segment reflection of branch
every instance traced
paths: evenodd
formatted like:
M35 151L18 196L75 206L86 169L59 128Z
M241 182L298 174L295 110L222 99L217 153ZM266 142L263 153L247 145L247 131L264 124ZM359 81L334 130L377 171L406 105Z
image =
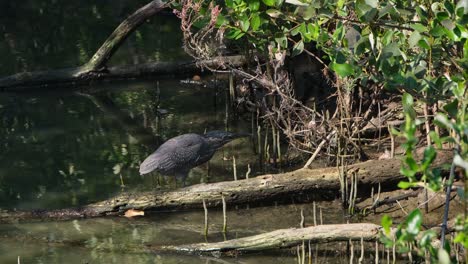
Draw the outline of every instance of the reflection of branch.
M145 145L149 148L152 149L156 148L159 144L160 138L155 136L152 132L142 126L134 119L133 119L120 109L119 109L108 95L89 95L91 94L77 92L76 94L85 97L89 99L102 111L106 113L119 123L122 128L130 135L138 140L138 142Z

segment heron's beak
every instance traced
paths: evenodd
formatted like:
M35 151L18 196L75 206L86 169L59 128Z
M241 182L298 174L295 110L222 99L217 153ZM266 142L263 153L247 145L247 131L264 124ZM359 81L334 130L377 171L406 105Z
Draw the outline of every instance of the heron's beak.
M253 135L249 133L233 133L232 138L233 139L235 139L245 137L250 137Z

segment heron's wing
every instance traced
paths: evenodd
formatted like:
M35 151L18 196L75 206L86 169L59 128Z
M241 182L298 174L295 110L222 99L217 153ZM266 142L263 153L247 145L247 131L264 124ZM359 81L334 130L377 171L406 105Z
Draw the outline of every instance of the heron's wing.
M194 134L186 134L171 139L167 141L162 145L156 151L146 158L140 166L140 174L145 174L150 172L156 170L164 174L172 174L183 171L187 171L194 167L200 157L200 153L201 153L206 144L201 136Z

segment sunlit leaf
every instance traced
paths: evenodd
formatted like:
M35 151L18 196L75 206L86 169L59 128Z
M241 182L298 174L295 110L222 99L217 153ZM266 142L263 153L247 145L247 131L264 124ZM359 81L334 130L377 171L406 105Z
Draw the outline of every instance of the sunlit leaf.
M398 183L398 187L402 189L406 189L411 188L416 186L416 184L414 183L406 182L402 181Z
M455 165L460 167L464 169L466 171L468 171L468 161L464 160L459 154L456 154L453 161Z
M298 6L308 6L309 4L302 2L298 0L285 0L286 3Z
M418 42L421 38L421 34L417 31L413 31L410 36L408 40L408 43L410 47L411 48L415 47L418 43Z
M269 16L273 18L278 18L281 14L282 16L282 12L276 9L269 9L265 11Z
M421 227L422 221L422 214L420 210L418 209L417 209L413 211L407 216L406 223L407 223L406 230L408 233L414 236L416 236L419 232Z
M431 246L432 239L435 237L436 237L436 233L434 231L430 230L425 232L424 232L420 239L419 240L419 245L422 247L426 247Z
M390 216L386 215L384 215L381 220L381 224L384 230L385 234L385 235L389 236L390 235L390 231L392 224L392 220Z
M293 48L291 56L295 56L301 54L303 52L304 48L304 44L302 40L298 42L293 46Z
M441 264L450 264L451 262L450 256L444 248L439 248L437 255L438 259L438 263Z

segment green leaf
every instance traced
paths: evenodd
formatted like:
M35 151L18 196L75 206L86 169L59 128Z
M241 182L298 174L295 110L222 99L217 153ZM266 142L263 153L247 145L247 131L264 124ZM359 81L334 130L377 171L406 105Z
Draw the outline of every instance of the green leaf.
M406 94L403 94L402 102L403 106L405 112L409 110L410 108L412 111L413 103L413 97L408 93L404 93Z
M234 28L230 30L226 35L226 36L228 39L232 39L236 40L242 37L245 33L240 30L236 28Z
M286 3L298 6L309 6L309 4L307 3L302 2L298 0L285 0Z
M457 99L454 99L452 102L448 103L442 107L448 113L450 117L455 118L457 116L458 110L458 103L459 103Z
M424 248L431 246L431 244L432 238L436 237L436 233L434 231L430 230L425 232L424 232L420 239L419 240L419 245Z
M224 25L227 21L226 17L221 14L219 14L217 18L216 25L216 27L220 27Z
M395 57L401 56L402 53L401 52L399 48L401 46L397 43L390 43L390 44L385 46L382 51L381 59L385 59Z
M416 186L416 184L414 183L407 182L401 181L398 183L398 187L401 189L406 189L411 188Z
M429 146L425 148L422 162L421 169L421 170L425 171L432 163L436 157L436 152L433 146Z
M417 31L413 31L410 36L408 40L409 47L411 48L415 47L418 43L418 42L421 38L421 34Z
M389 237L392 224L392 219L388 215L384 215L381 220L381 224L384 230L384 234Z
M466 171L468 172L468 161L464 160L459 154L456 154L453 161L455 165L462 168Z
M429 43L428 43L426 38L423 38L418 41L418 45L422 48L429 50L430 48L430 47Z
M260 6L260 1L258 0L247 0L248 6L251 11L258 11Z
M446 12L438 12L436 15L437 20L440 21L440 22L449 18L449 14Z
M277 33L275 37L275 40L279 46L283 48L287 48L288 44L288 43L287 39L285 35L281 33Z
M373 8L373 4L375 7L377 5L377 1L371 0L357 0L355 6L356 12L358 15L359 19L363 22L370 22L374 20L378 13L378 9L374 7Z
M247 32L250 27L250 23L248 19L247 19L240 21L241 28L243 32Z
M234 8L234 1L232 0L225 0L226 6L230 8Z
M454 127L453 126L452 122L448 119L446 115L441 113L437 113L434 119L435 123L440 126L446 129L450 129Z
M332 63L331 65L331 69L337 73L340 77L346 77L354 74L354 70L353 66L347 63Z
M406 230L410 235L415 236L419 233L421 227L422 221L422 214L419 209L416 209L409 214L405 222L406 222Z
M281 14L282 16L282 12L276 9L269 9L265 11L269 16L273 18L278 18Z
M433 141L437 148L442 148L442 141L438 134L434 131L430 131L429 135L432 141Z
M438 263L441 264L450 264L451 262L450 256L444 248L439 248L437 256L438 258Z
M259 28L261 24L261 20L259 15L257 14L253 14L251 17L250 22L252 30L255 31Z
M412 24L409 26L420 33L427 32L427 27L419 23L414 23L416 24Z
M446 29L443 27L439 25L437 25L429 31L429 34L433 36L434 37L440 37L445 35Z
M419 6L416 6L416 11L421 21L421 22L426 23L428 22L428 13L426 9L423 5Z
M302 53L304 49L304 44L302 40L300 40L300 41L296 43L293 47L293 48L291 56L294 56L298 55Z
M263 3L268 6L275 6L276 0L262 0Z

